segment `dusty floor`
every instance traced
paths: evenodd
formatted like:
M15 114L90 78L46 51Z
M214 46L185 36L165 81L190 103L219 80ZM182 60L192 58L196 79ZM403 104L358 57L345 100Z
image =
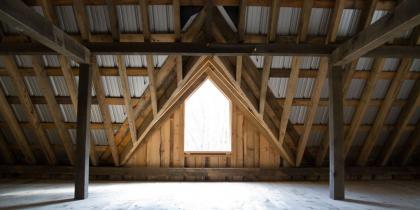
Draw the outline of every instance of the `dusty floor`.
M215 209L420 209L420 181L383 181L347 182L346 194L348 199L344 201L335 201L328 198L327 182L251 182L245 183L235 182L231 183L221 182L124 182L95 182L90 185L90 196L88 200L80 201L73 201L73 186L72 182L56 181L10 180L0 180L0 209L59 209L63 210L70 209L192 209L196 210Z

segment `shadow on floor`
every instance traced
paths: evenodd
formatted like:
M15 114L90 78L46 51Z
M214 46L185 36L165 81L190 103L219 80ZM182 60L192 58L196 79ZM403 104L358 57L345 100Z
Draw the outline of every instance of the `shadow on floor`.
M41 202L24 204L20 204L12 206L6 206L0 207L0 210L21 209L27 209L39 207L44 207L50 205L56 204L70 202L75 200L71 198L68 199L63 199L51 201L47 201Z
M371 201L360 200L354 199L349 199L347 198L343 201L348 202L358 204L366 205L374 207L383 208L401 209L414 209L413 207L409 207L405 206L397 205L386 203L377 202Z

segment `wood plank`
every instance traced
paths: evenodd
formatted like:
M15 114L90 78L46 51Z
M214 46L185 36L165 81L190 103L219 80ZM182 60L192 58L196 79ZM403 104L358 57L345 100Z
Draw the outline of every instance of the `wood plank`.
M319 100L320 100L321 93L328 70L328 58L324 57L320 59L320 71L317 78L316 77L314 85L312 88L311 106L309 107L304 124L305 124L303 133L300 138L298 145L296 160L296 166L300 166L306 146L306 145L308 141L312 126L314 120L317 112Z
M29 121L33 130L35 135L38 142L42 147L43 152L49 164L55 165L57 161L54 153L52 149L47 135L40 125L40 120L37 114L35 107L30 100L30 96L27 89L25 84L24 79L19 73L15 62L11 56L4 56L2 60L3 60L5 66L9 76L15 88L18 95L19 100L21 101L23 110ZM72 156L69 156L70 161Z
M241 85L242 71L242 64L243 66L242 56L237 56L236 59L236 80L239 86Z
M173 12L173 21L174 31L176 38L177 41L181 40L181 24L180 7L180 0L173 0L172 6Z
M19 148L23 155L25 162L29 164L34 164L37 162L35 157L33 153L30 148L26 138L20 125L14 114L12 108L7 102L5 94L2 88L0 88L0 104L2 108L0 109L0 113L3 119L7 124L7 125L11 132ZM8 157L7 153L8 149L4 155ZM4 141L3 137L1 141ZM2 152L4 149L3 148L2 146Z
M344 139L343 112L343 105L342 107L343 98L342 73L342 69L337 67L333 67L330 63L328 72L329 78L329 94L330 98L329 115L329 135L330 157L330 168L329 166L330 173L329 184L330 198L337 200L342 200L345 198L344 191L344 176L345 178L344 170L343 139Z
M385 166L388 162L395 148L399 141L404 130L403 128L408 124L411 118L414 114L417 108L420 103L420 80L417 80L415 84L410 93L409 102L403 107L396 124L396 127L388 138L387 142L385 143L386 147L381 153L379 161L381 166Z
M269 26L267 40L268 42L272 42L275 41L277 32L277 28L279 15L280 6L279 8L280 2L280 0L273 0L272 3L270 10L270 17Z
M81 37L83 41L89 41L91 36L89 23L87 18L86 11L84 3L84 0L73 0L73 8L75 15L76 20Z
M0 6L0 17L2 21L21 31L26 35L61 54L72 57L75 61L82 62L87 62L90 54L88 49L66 34L60 29L49 22L42 16L37 13L31 8L27 6L21 1L5 0Z
M383 69L385 59L376 59L372 67L370 76L366 82L361 98L360 102L353 116L350 128L346 131L344 142L344 157L345 159L352 145L353 141L357 134L359 127L361 124L364 116L368 108L369 102L373 93L378 78L377 76L380 70Z
M93 72L90 65L85 64L81 64L80 67L81 69L81 73L79 77L78 102L77 122L78 122L77 128L76 151L75 180L75 200L81 200L88 198L89 173L89 153L90 139L89 130L91 107L92 74Z
M264 57L264 66L261 79L260 93L259 104L259 113L262 115L264 115L264 110L266 102L266 95L267 93L269 76L272 63L272 56L268 56Z
M359 21L359 25L358 28L360 29L364 29L366 28L371 24L374 13L376 9L377 3L378 5L379 0L370 0L366 2L366 6L367 8L363 10L362 11L360 18L360 20L365 20L363 21Z
M153 115L156 117L158 110L157 100L156 91L157 87L156 86L155 76L154 65L153 56L151 55L147 55L147 66L149 81L149 88L151 95L151 100L153 112Z
M305 42L306 40L308 29L308 27L311 15L312 9L314 2L314 0L304 0L303 3L303 7L301 13L300 20L298 28L298 33L297 42Z
M177 84L180 84L181 80L182 82L183 75L183 71L182 56L176 56L176 68L177 80Z
M409 164L410 160L411 157L418 146L419 146L420 142L420 122L418 122L415 129L414 130L411 134L408 139L408 142L405 147L401 153L401 160L400 165L405 166Z
M137 142L137 131L135 123L135 116L134 116L132 104L131 99L131 94L129 86L128 77L126 72L125 59L120 55L118 56L117 57L117 62L122 89L124 99L125 103L125 110L127 114L127 121L128 121L131 138L133 145L136 140Z
M141 18L141 20L139 21L143 30L144 40L146 42L150 42L151 32L150 33L149 19L148 4L147 0L139 0L139 6Z
M290 77L288 78L286 94L285 101L282 108L283 108L280 122L279 127L279 141L282 145L286 134L286 129L288 125L289 121L289 117L291 110L292 106L292 102L297 88L297 84L300 67L299 68L300 62L300 58L298 57L293 57L292 60L292 71Z
M44 96L47 103L48 110L49 110L52 118L57 129L57 132L63 144L68 158L71 164L73 165L75 161L75 156L73 148L73 143L70 134L68 130L64 124L64 120L60 109L58 104L55 100L55 96L54 94L52 84L51 86L49 78L46 74L44 70L41 58L37 56L32 56L32 65L37 77L38 84Z
M344 7L344 0L337 0L336 2L335 0L335 5L332 16L330 20L329 26L329 30L327 36L326 43L333 43L336 41L338 28L340 24L341 19Z
M238 24L237 28L238 34L238 39L241 43L244 39L245 33L245 18L246 10L247 0L240 0L239 11Z
M112 39L115 41L119 41L120 39L120 33L117 16L117 12L115 2L114 0L105 0L105 2L107 6L109 16L110 24L110 30L112 35Z
M335 65L341 65L349 62L380 46L403 32L414 27L420 23L420 4L415 0L405 0L398 5L391 14L386 15L379 20L362 31L349 40L339 46L331 55L332 61Z
M372 127L369 132L368 136L364 142L364 143L357 160L357 164L360 166L366 166L367 162L372 150L378 139L381 132L387 116L400 89L403 82L403 75L409 72L412 60L410 59L405 59L401 61L401 62L397 71L397 74L390 84L388 88L387 92L383 101L381 104Z

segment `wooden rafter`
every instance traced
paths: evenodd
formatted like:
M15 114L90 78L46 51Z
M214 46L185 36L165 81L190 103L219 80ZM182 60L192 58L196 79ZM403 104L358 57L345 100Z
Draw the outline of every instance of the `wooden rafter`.
M83 0L73 0L73 7L77 24L83 41L89 41L91 36L89 23L87 18L85 6Z
M306 41L307 34L308 30L308 27L310 19L312 9L314 2L314 0L304 0L303 3L303 7L301 12L300 21L298 28L298 33L297 42L302 42Z
M60 138L63 143L67 155L71 164L75 164L75 157L72 140L68 130L65 126L63 117L60 109L58 104L55 99L55 94L54 96L53 88L50 83L49 79L44 70L41 58L37 56L33 56L32 59L33 68L37 76L38 84L44 96L47 103L48 110L49 110L55 125L57 129L57 132Z
M139 0L139 6L141 17L141 21L140 23L143 30L144 40L146 42L150 42L151 35L149 23L149 19L148 4L147 0Z
M330 18L329 30L326 41L326 43L334 43L336 40L338 28L340 23L344 7L344 4L345 0L337 0L336 2L335 0L335 5L331 19Z
M9 164L13 164L15 163L15 159L9 148L5 139L3 136L3 135L0 131L0 151L5 161L5 163ZM1 89L0 91L2 91Z
M153 113L155 117L158 111L157 99L156 92L156 87L155 74L153 57L152 55L148 55L146 56L147 60L147 66L149 81L149 87L151 95L151 100L153 112Z
M419 144L420 146L420 122L418 122L416 127L408 139L408 143L401 153L401 160L400 164L404 166L408 165L411 157L418 146Z
M267 93L269 76L272 63L272 56L267 56L265 57L264 58L264 65L261 80L260 92L259 97L260 95L259 106L259 111L262 116L264 113L265 106L266 102L266 95Z
M115 2L114 0L105 0L106 3L109 15L110 24L110 28L112 36L112 39L115 41L119 41L120 37L119 25L118 24L117 14Z

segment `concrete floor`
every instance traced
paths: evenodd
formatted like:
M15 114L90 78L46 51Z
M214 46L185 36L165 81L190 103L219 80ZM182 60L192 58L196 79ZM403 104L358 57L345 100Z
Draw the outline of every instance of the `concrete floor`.
M95 182L90 185L90 196L88 200L78 201L73 201L73 183L66 181L4 180L0 180L0 209L59 209L63 210L72 209L192 209L196 210L215 209L420 209L420 181L382 181L348 182L346 191L347 201L335 201L328 198L327 182L210 182Z

